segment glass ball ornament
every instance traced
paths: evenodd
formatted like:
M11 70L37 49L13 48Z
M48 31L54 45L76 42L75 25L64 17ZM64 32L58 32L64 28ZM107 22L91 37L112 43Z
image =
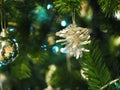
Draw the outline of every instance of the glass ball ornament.
M18 54L18 44L15 39L11 39L7 37L4 37L0 36L0 64L2 65L6 65L14 61L16 57Z

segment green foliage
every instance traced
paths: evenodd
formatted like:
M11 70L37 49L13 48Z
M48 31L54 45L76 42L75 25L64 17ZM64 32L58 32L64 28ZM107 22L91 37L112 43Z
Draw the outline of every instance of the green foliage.
M120 1L118 0L98 0L99 5L100 3L101 8L106 15L106 16L110 17L108 16L113 16L118 9L119 11L120 7L119 9Z
M19 79L21 80L22 79L30 78L31 74L31 70L30 69L27 65L23 63L23 64L18 65L14 66L14 69L12 69L12 74L15 74L12 76L14 76Z
M18 57L16 62L12 63L11 66L11 75L15 77L16 78L21 80L22 79L30 78L32 74L31 73L31 69L29 63L29 59L26 55L26 58L23 54L23 56Z
M83 69L85 73L84 73L87 78L88 76L88 80L87 81L89 86L91 90L100 90L101 87L108 83L111 79L111 75L107 67L104 62L101 51L99 50L98 43L96 42L92 42L90 49L91 50L90 53L86 54L85 55L85 60L81 61L82 69Z
M31 87L32 90L36 90L35 87L39 87L42 88L37 90L42 90L44 89L46 84L45 81L45 73L47 70L49 65L51 64L55 64L57 68L58 69L54 72L52 77L50 81L50 84L55 87L60 87L61 90L67 89L72 90L87 90L88 88L89 87L85 84L87 83L81 79L80 70L80 66L72 62L71 65L71 72L68 71L67 68L66 64L65 55L55 54L54 55L51 51L52 46L47 46L47 51L41 50L40 48L42 43L43 45L46 40L46 34L51 32L58 29L59 24L55 22L53 22L55 16L57 20L58 19L61 18L55 13L50 11L51 15L53 15L50 22L32 23L36 20L32 17L35 17L32 12L39 3L42 8L46 2L41 0L4 0L5 2L3 6L6 15L5 15L8 22L13 22L12 27L16 28L15 32L11 32L16 38L19 43L19 48L20 52L19 55L14 62L7 66L10 66L6 68L1 67L2 71L7 72L8 76L9 76L16 81L18 85L12 85L17 88L15 89L10 89L12 90L26 90L28 86ZM103 49L107 52L106 47L104 46L106 42L102 42L102 40L100 40L102 49L100 52L98 45L98 43L92 43L91 48L91 52L86 54L85 55L85 60L81 61L82 68L85 72L85 75L89 78L87 82L90 87L90 89L94 90L98 90L103 86L110 82L111 80L111 76L109 71L107 67L106 68L107 63L111 71L113 70L112 74L114 74L114 78L118 77L119 73L119 66L118 64L119 62L115 62L118 58L118 61L119 61L120 57L120 53L119 46L117 47L111 47L111 54L107 54L106 56L108 60L105 59L105 63L101 52ZM66 19L70 16L64 16L67 14L71 14L70 15L74 13L80 14L81 6L82 2L87 0L54 0L54 4L59 13L65 14L63 15ZM114 15L115 12L120 9L120 1L118 0L96 0L98 1L100 6L104 13L108 16ZM107 21L109 22L104 22L104 26L109 26L114 33L112 34L116 33L115 28L112 27L118 25L119 27L119 23L117 23L117 24L112 21ZM101 18L103 14L102 12L101 17L97 15L93 17L95 22L97 22L97 28L99 28L99 26L102 22L106 20L105 18ZM83 26L88 26L88 24L84 23L82 19L78 17L77 16L78 22L78 23L82 23ZM98 37L102 34L98 32L95 37ZM33 30L30 30L30 26L32 25L34 24ZM91 21L89 22L94 25L95 28L96 23L91 23ZM47 0L47 4L48 3L52 1L48 0ZM113 56L117 55L116 60ZM94 3L94 0L89 0L93 3ZM21 83L21 89L18 87ZM109 88L109 90L115 90L117 89L113 89ZM48 23L46 24L40 24L42 23ZM106 32L107 35L110 32ZM110 60L113 63L109 63ZM9 25L8 23L8 27L9 29ZM77 63L75 59L74 62L76 62ZM94 4L90 4L93 5L94 7ZM119 28L116 29L119 30ZM94 16L94 11L93 14ZM52 22L53 24L50 23ZM113 24L108 24L111 23ZM103 37L105 36L104 34ZM108 59L110 58L111 60ZM30 80L31 82L28 81Z
M57 70L54 72L50 81L50 84L55 87L60 87L60 90L66 90L64 89L75 90L87 90L88 86L86 85L85 80L84 82L81 78L81 76L78 70L72 70L70 73L65 67L61 66L63 67L57 67Z
M58 0L54 1L54 3L55 6L58 10L58 12L63 14L67 13L72 14L74 12L78 14L80 13L81 5L80 7L81 1L82 0Z

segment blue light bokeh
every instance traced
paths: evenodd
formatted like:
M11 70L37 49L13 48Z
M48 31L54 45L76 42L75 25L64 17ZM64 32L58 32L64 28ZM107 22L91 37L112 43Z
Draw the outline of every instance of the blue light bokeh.
M46 9L45 8L41 6L37 6L35 10L33 11L35 15L36 13L36 21L41 22L48 19L48 15Z
M61 26L65 27L67 24L68 23L64 20L61 21Z
M53 5L52 4L48 4L47 7L48 11L49 10L53 8Z
M52 49L53 54L54 53L58 53L59 51L59 47L57 46L53 46Z

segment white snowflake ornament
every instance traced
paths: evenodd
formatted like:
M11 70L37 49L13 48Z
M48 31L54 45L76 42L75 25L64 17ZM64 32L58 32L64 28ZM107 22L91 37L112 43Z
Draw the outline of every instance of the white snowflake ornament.
M68 53L74 55L74 58L75 56L77 60L80 56L81 58L83 54L82 52L84 52L82 51L89 52L89 50L84 48L84 47L82 46L90 43L90 30L86 28L79 27L75 24L70 24L69 26L62 30L58 32L56 32L56 36L58 36L62 38L64 38L56 41L57 43L60 42L63 44L61 45L65 45L64 50L64 51L68 50L70 52Z

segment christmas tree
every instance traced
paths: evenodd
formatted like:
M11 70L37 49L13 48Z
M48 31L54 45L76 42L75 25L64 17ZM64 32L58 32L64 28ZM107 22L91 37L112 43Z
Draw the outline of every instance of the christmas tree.
M1 19L0 17L1 23L0 50L0 90L120 90L120 81L119 77L120 71L120 35L119 27L120 23L120 0L58 0L2 0L0 1ZM3 29L5 29L8 36L3 36ZM8 43L3 43L6 39ZM15 58L15 60L12 59Z

